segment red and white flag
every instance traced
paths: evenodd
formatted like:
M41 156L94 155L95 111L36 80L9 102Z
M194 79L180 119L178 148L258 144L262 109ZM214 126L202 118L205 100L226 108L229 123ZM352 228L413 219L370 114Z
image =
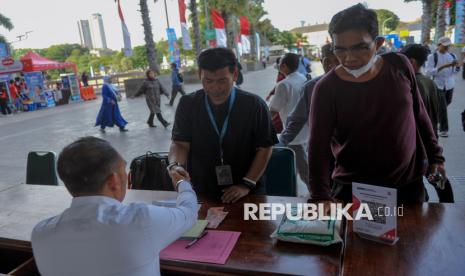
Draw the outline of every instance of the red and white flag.
M123 35L124 47L124 54L127 56L132 56L132 49L130 35L129 31L125 22L120 3L120 0L117 0L118 9L118 13L121 21Z
M241 16L240 19L240 38L242 50L243 55L244 54L249 54L250 52L251 47L249 38L250 32L250 24L247 17L245 16Z
M186 16L185 17L186 7L185 0L178 0L179 10L180 19L181 25L181 30L183 41L183 48L187 50L191 50L192 48L192 44L190 36L187 25Z
M220 14L216 9L212 9L211 12L212 19L216 34L216 42L217 40L216 46L219 47L227 47L227 38L225 30L225 24L223 19Z

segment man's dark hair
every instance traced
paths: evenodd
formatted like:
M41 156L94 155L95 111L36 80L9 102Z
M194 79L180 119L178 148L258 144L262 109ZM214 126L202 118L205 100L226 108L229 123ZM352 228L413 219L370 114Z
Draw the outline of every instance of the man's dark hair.
M328 43L324 45L321 48L321 56L322 58L327 57L329 57L334 56L332 44L330 43Z
M175 69L177 68L177 64L173 62L173 63L170 64L171 67Z
M285 64L290 71L290 73L292 73L296 71L298 69L301 56L293 53L286 53L282 58L280 62L281 64Z
M420 44L410 44L401 49L401 53L408 57L409 58L414 59L419 67L423 66L425 63L429 54L429 49L426 47Z
M119 153L112 147L110 143L102 139L94 137L83 137L65 147L60 154L57 163L57 170L59 175L69 192L74 196L98 194L102 189L108 176L112 173L120 157Z
M15 81L12 79L8 82L11 84L14 84Z
M358 30L367 31L374 40L378 35L378 22L376 12L370 9L368 9L363 5L359 3L359 4L350 7L337 13L337 14L333 16L329 25L329 33L332 38L334 34L339 34L347 31L354 30Z
M200 70L215 71L228 67L230 72L233 73L237 66L237 60L235 55L233 51L229 49L220 47L216 48L209 49L202 51L198 57L198 65Z

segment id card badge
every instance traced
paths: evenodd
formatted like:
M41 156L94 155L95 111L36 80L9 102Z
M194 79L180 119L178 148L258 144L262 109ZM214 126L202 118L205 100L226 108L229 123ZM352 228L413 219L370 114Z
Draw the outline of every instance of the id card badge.
M232 173L231 168L229 165L220 165L222 166L217 166L215 167L218 185L221 186L232 185L233 183Z

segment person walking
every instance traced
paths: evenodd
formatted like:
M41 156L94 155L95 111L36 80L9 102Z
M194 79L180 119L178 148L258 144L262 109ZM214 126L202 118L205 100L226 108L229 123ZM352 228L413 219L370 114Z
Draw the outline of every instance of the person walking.
M184 95L186 94L184 90L183 83L183 78L181 73L180 73L176 63L171 63L171 67L172 71L171 75L172 85L171 99L170 102L166 105L173 106L175 98L176 98L178 92L182 94L180 95Z
M154 124L154 117L156 113L158 119L165 128L171 124L166 121L163 117L161 113L160 102L160 97L162 93L169 99L170 97L156 76L154 70L147 70L146 75L147 79L143 83L136 93L134 97L142 96L140 95L145 94L146 100L147 105L150 111L150 114L147 123L150 127L156 127Z
M81 76L81 79L84 87L88 87L89 86L88 83L88 76L86 72L83 72Z
M117 102L116 92L114 88L111 84L111 79L108 75L103 78L104 84L102 88L102 104L99 112L97 117L95 126L100 126L101 133L105 133L105 128L108 127L118 126L121 132L129 131L125 127L127 123L122 116Z
M458 62L456 56L448 51L452 41L447 37L443 37L438 40L438 47L435 53L428 56L426 67L426 74L431 77L432 77L438 89L439 105L439 137L448 137L448 129L449 131L447 109L452 100L453 93L455 85L455 79L454 75L458 72L457 69Z

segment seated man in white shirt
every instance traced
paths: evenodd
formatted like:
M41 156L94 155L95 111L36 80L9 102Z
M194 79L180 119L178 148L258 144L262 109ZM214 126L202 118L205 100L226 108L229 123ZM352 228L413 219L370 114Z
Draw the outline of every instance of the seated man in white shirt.
M40 273L45 276L98 275L160 275L159 252L168 245L180 237L183 233L194 225L197 219L197 198L189 182L189 177L183 170L182 174L172 169L170 174L178 194L176 208L160 207L143 203L122 204L126 191L127 182L126 163L120 155L107 141L93 137L84 137L65 147L58 158L58 174L73 197L71 206L59 215L42 221L34 228L31 239L35 260Z

